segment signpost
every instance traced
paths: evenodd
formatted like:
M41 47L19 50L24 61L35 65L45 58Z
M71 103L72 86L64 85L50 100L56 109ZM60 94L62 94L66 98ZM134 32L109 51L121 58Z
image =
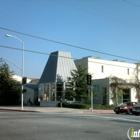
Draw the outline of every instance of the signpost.
M91 95L91 108L90 108L92 112L93 110L93 93L92 80L92 76L88 74L87 77L87 83L89 92Z

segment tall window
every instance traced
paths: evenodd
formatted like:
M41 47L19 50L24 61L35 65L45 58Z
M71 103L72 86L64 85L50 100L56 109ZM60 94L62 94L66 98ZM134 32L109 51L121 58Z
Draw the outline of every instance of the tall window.
M106 87L102 87L102 95L103 99L102 97L103 103L103 105L107 105L107 88Z
M127 74L129 75L129 67L127 70Z
M131 98L130 100L130 91L131 93L130 89L123 89L124 94L123 95L123 102L130 102Z
M104 71L104 66L102 66L101 68L102 74Z

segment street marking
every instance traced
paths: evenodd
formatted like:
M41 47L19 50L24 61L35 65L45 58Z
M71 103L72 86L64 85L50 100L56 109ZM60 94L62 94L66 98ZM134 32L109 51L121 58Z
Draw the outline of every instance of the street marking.
M129 119L122 118L114 117L103 116L97 115L92 115L94 114L90 115L92 114L86 115L88 114L84 115L80 114L82 115L78 114L75 114L77 115L68 115L71 116L84 117L85 117L88 119L87 117L101 117L99 118L112 119L122 120L125 121L136 122L140 123L140 121L139 120L135 120L131 119L133 120ZM139 116L138 115L138 117L139 117ZM90 120L90 118L89 119Z
M115 119L127 121L134 122L139 122L140 124L140 121L138 120L134 120L121 118L111 117L100 116L96 115L93 115L91 116L95 116L108 119Z
M104 117L107 118L112 118L110 117Z
M74 125L70 125L73 127L82 127L82 124L76 124Z

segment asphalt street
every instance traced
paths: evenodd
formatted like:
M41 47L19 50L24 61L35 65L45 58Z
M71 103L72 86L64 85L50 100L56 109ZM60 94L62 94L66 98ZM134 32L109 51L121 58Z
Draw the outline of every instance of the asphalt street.
M128 140L127 133L128 129L131 127L135 128L135 130L139 130L140 128L140 116L138 116L122 114L116 115L118 114L89 114L91 115L85 114L60 114L62 113L54 114L41 113L33 112L27 112L7 111L0 111L0 140Z

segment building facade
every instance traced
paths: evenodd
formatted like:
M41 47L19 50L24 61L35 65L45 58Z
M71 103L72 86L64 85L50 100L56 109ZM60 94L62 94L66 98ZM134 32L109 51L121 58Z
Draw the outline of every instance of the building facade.
M28 83L24 84L23 89L27 91L23 93L23 101L24 105L31 105L29 104L27 104L30 98L31 104L34 104L32 105L36 104L38 97L38 79L35 79L27 78L27 82ZM17 75L13 75L12 78L15 80L20 82L21 84L22 82L22 77Z
M65 83L67 82L67 78L71 76L71 71L77 69L73 60L70 53L68 52L56 51L58 52L55 52L51 53L49 58L47 62L41 77L39 83L39 93L40 105L43 106L57 106L58 101L59 103L60 98L63 98L64 101L65 97Z
M106 60L103 60L97 57L93 57L89 56L91 57L85 57L81 59L77 60L75 60L75 63L78 68L79 64L82 68L86 68L88 73L92 75L93 85L92 85L94 90L95 90L94 100L94 104L104 104L109 105L113 104L111 87L110 86L111 81L111 77L117 77L121 79L125 80L129 83L131 81L136 81L137 77L139 79L140 77L138 69L136 64L127 63L123 61L115 60L110 61ZM118 103L129 101L137 102L138 101L136 97L136 91L134 88L130 87L131 88L123 89L123 90L125 94L118 94Z
M93 100L94 104L110 105L115 104L114 100L112 98L114 94L113 95L113 91L110 85L112 82L111 78L106 78L102 79L99 79L93 80L92 86L93 86L94 93ZM136 91L134 87L131 87L127 86L127 88L121 88L122 92L118 93L116 99L116 100L118 104L126 102L137 102L138 100L136 96Z
M104 60L97 57L93 57L89 56L91 57L85 57L81 59L75 60L75 62L76 66L80 65L84 68L87 68L87 72L91 74L94 80L95 79L100 79L112 76L114 76L124 79L135 79L135 76L136 64L127 63L123 61L115 60L110 61L108 60Z

